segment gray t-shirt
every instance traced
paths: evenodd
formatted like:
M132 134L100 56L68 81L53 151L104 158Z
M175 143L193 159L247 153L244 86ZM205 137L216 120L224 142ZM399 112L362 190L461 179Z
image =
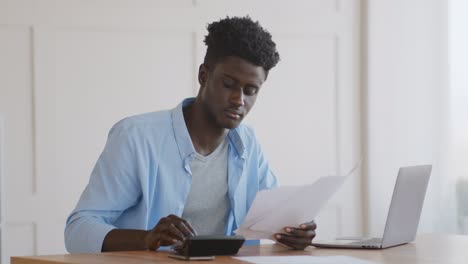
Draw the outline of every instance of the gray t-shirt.
M229 205L227 177L228 143L226 139L217 147L217 149L207 156L203 156L197 153L191 164L192 178L192 182L191 189L189 193L182 217L188 221L196 231L198 235L224 235L230 206Z

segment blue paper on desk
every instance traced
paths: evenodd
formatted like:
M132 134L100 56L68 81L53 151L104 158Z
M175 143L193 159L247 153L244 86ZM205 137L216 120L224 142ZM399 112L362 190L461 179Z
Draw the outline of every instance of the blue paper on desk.
M298 226L303 223L312 221L318 215L319 211L344 182L346 178L354 172L359 166L359 161L350 172L345 176L328 176L322 177L312 184L300 186L287 186L269 190L263 190L258 192L252 205L248 213L241 226L236 230L236 234L244 236L247 239L272 239L273 233L283 232L285 226Z

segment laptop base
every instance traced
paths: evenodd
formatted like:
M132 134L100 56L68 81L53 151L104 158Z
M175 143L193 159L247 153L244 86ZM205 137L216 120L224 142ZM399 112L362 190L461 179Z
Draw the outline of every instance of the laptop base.
M314 242L313 241L312 246L318 247L329 248L346 248L357 249L355 248L362 249L381 249L382 247L382 238L361 238L357 237L355 238L350 238L346 239L338 238L336 240L324 241L320 241Z

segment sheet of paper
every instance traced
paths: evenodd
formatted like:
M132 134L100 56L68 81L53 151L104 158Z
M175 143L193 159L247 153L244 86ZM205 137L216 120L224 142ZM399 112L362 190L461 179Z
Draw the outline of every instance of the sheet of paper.
M268 202L273 199L279 203L284 203L296 192L298 188L294 186L286 186L284 187L261 191L255 198L256 202L253 203L249 211L249 213L244 220L245 225L249 226L255 223L264 217L267 213L276 208L277 204Z
M272 239L272 234L283 231L284 226L297 226L302 223L311 221L317 216L320 210L336 191L344 182L348 175L352 174L359 166L359 161L346 176L327 176L320 178L312 184L301 186L287 186L274 189L261 191L257 194L253 203L248 213L241 226L236 230L236 234L241 235L249 239Z
M304 256L263 256L241 257L233 257L233 258L251 263L258 264L282 264L286 263L291 264L370 264L375 263L369 261L347 256L327 256L323 257L315 256Z
M319 179L315 183L298 188L294 194L286 201L282 203L275 201L275 205L274 209L269 211L263 218L250 226L249 228L255 231L268 232L272 233L283 232L284 226L299 226L301 223L308 222L316 218L317 215L322 207L342 184L347 177L341 176L327 176Z
M343 176L327 176L319 179L315 183L303 186L291 187L281 187L271 190L262 191L258 193L243 223L236 233L250 239L270 238L275 232L282 232L285 226L297 226L302 223L311 221L316 217L319 211L344 181L347 178Z

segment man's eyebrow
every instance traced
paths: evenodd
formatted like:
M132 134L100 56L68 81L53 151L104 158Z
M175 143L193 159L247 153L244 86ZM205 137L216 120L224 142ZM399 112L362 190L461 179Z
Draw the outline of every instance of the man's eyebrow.
M226 77L235 81L238 82L238 80L234 77L227 74L223 73L223 77Z
M238 83L240 82L237 78L228 74L224 73L222 74L224 78L225 77L226 77L231 79ZM252 83L247 83L248 86L251 86L257 89L259 89L260 86Z

